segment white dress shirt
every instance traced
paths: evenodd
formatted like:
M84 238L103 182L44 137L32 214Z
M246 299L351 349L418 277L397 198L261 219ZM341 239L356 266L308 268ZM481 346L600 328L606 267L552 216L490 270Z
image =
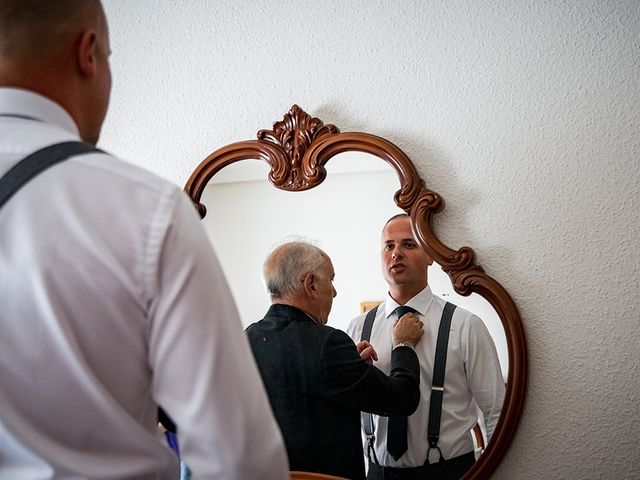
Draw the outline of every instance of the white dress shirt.
M474 445L470 431L478 421L478 406L483 413L489 439L500 415L505 389L495 345L484 323L476 316L458 307L453 314L448 345L439 445L445 460L474 451ZM408 419L408 451L396 461L386 452L387 417L373 416L375 427L375 453L381 465L396 467L411 467L423 465L427 457L428 445L427 434L432 380L436 342L441 318L446 301L433 295L427 287L405 304L414 308L424 324L424 334L416 348L421 370L420 384L421 400L417 410ZM390 362L392 346L392 327L398 317L393 311L400 305L387 294L386 301L378 307L371 334L370 342L378 354L378 361L373 364L388 374L390 370ZM351 322L347 332L356 343L360 341L365 315L360 315ZM429 458L431 462L437 461L439 457L436 451L432 450Z
M99 152L75 156L40 173L0 209L0 479L176 479L179 465L157 427L157 405L161 405L177 425L182 456L197 479L288 479L286 453L225 278L190 200L175 185L137 167ZM0 87L0 177L21 158L46 145L79 138L77 127L66 111L48 99L24 90Z

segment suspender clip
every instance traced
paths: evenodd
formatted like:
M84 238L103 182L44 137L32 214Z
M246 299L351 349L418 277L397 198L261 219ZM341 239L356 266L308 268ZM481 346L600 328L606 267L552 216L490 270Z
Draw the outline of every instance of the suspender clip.
M437 446L438 441L438 437L434 440L430 440L429 443L429 447L427 451L427 457L425 463L426 464L431 464L430 459L430 451L433 449L437 450L439 457L438 463L441 463L445 461L441 451L438 445Z
M375 450L375 434L371 433L372 434L366 434L367 442L367 456L369 464L373 464L380 465L376 455Z

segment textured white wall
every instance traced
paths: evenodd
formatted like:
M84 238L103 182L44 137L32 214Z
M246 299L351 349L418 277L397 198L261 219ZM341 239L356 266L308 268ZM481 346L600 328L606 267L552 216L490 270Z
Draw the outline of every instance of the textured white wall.
M640 427L639 225L640 155L640 5L638 1L422 1L310 1L104 0L112 35L114 87L111 108L100 145L183 185L197 163L220 145L249 138L281 117L293 103L345 131L368 131L391 139L411 157L428 185L447 199L447 209L436 218L437 234L453 248L468 244L476 249L479 262L510 291L522 313L529 348L530 378L524 414L513 444L493 478L531 480L546 479L637 478L640 467L637 444Z

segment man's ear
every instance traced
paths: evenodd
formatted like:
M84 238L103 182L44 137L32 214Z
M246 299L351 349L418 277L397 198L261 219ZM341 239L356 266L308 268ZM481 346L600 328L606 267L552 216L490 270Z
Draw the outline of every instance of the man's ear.
M305 275L303 282L304 289L307 296L311 296L315 295L317 289L316 288L315 279L316 281L314 274L310 273L309 273Z
M96 33L92 30L85 30L81 35L76 48L77 62L79 69L83 74L91 77L96 75L97 71L97 51L98 45Z

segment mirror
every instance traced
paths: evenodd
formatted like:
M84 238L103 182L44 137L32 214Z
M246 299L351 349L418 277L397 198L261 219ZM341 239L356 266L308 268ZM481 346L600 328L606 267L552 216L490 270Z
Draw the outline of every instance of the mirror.
M204 190L201 201L208 207L203 224L213 244L239 310L244 327L262 318L270 304L261 281L262 263L273 246L284 239L299 236L315 243L329 254L336 272L334 284L338 293L334 301L328 324L346 331L350 321L362 312L361 304L381 302L388 287L382 278L379 259L381 230L387 219L401 211L390 199L400 186L397 177L390 166L371 155L358 152L347 152L337 155L326 167L328 177L319 185L303 194L276 189L266 180L270 169L264 162L250 161L232 164L213 177ZM475 314L484 321L492 336L497 349L505 381L507 377L508 361L506 338L498 314L485 299L474 293L465 297L456 293L448 277L435 262L429 269L429 284L433 293ZM246 238L248 220L259 235ZM345 202L349 202L349 208L344 208Z
M193 173L185 188L201 214L229 282L245 326L262 318L270 304L261 282L261 266L268 252L275 243L290 235L300 235L319 244L331 257L335 265L337 295L328 324L343 330L359 312L360 302L382 300L387 288L380 271L379 253L381 228L390 216L403 211L409 213L417 237L437 263L429 271L429 283L433 292L478 315L488 327L498 351L507 389L501 417L491 441L482 455L464 479L487 478L501 459L515 430L522 406L526 381L526 351L520 317L507 291L475 264L473 250L467 247L455 251L442 244L431 229L431 216L443 208L443 199L427 188L404 153L385 139L364 133L340 133L337 128L310 116L294 105L281 122L275 122L273 130L258 131L258 139L231 144L210 154ZM258 238L242 238L248 221ZM340 235L326 235L327 231L339 229Z

